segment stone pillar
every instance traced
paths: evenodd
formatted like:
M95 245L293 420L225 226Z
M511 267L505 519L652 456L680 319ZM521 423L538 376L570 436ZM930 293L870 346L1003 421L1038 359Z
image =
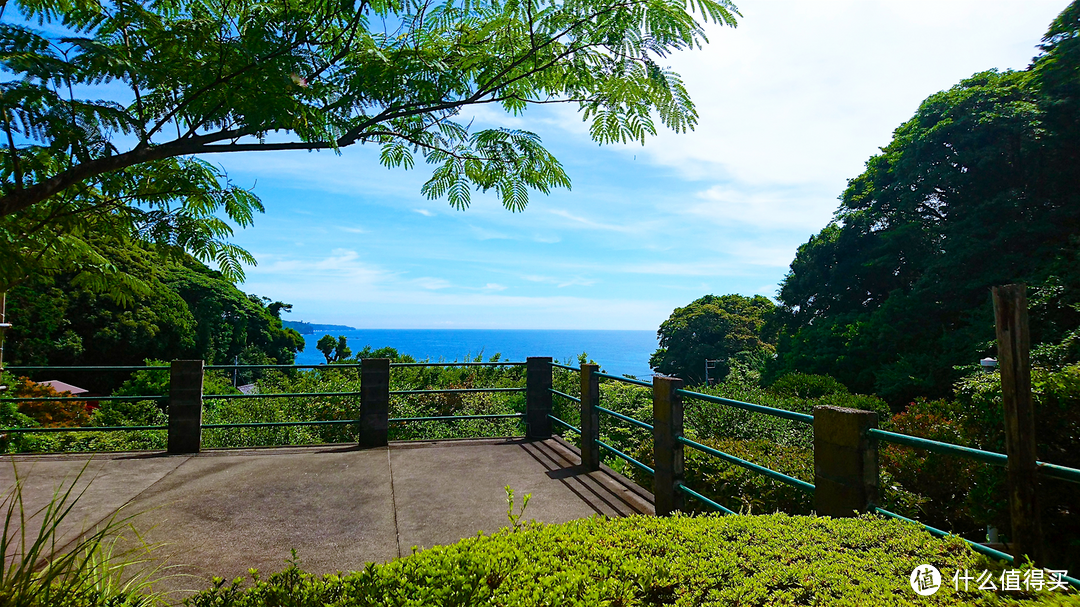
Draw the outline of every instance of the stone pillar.
M549 416L552 408L552 394L550 390L552 386L552 357L528 357L526 364L526 437L532 439L546 439L551 437L551 420Z
M599 371L599 365L590 363L582 363L580 367L581 381L580 391L581 443L581 464L587 470L592 471L599 470L600 466L599 437L599 411L595 408L599 403L600 398L599 385L599 378L593 374Z
M361 400L359 446L365 448L386 446L388 442L390 360L385 358L370 358L361 360Z
M202 399L204 360L173 360L170 366L170 391L168 413L168 427L167 450L169 454L187 454L198 453L201 447Z
M1033 402L1031 387L1030 358L1030 337L1026 288L1022 283L993 287L992 294L995 312L999 363L1003 400L1008 489L1012 535L1011 540L1013 556L1018 559L1027 555L1037 565L1046 566L1047 562L1038 501L1038 475Z
M879 489L879 476L877 440L870 436L867 431L878 426L878 413L832 406L819 406L814 408L814 432L815 508L818 516L849 517L869 510L872 504L878 503Z
M677 488L683 483L684 459L683 444L676 440L683 434L683 410L682 397L675 391L683 386L683 380L670 377L654 376L653 381L654 452L655 468L654 486L655 512L657 516L666 516L683 508L683 494Z

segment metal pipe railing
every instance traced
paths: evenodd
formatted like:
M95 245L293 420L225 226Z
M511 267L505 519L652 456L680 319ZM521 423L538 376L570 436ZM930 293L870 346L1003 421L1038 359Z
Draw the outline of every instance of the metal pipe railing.
M559 391L552 388L548 388L551 393L567 399L573 402L580 403L581 399L565 393Z
M805 414L792 411L759 405L691 391L683 389L679 389L675 391L681 395L751 411L809 424L813 424L813 415Z
M653 383L630 378L608 374L602 372L596 371L592 373L596 376L614 380L635 385L652 388Z
M597 445L601 448L624 460L651 475L655 475L655 470L625 453L601 441L596 441Z
M691 489L683 484L680 483L676 485L676 489L686 494L725 514L736 514L735 512L723 506L709 498Z
M797 488L812 495L815 489L814 485L801 480L753 463L723 452L686 438L680 435L676 440L685 445L722 459L730 463L741 466Z
M652 431L654 426L611 410L598 405L595 408L599 411L610 415L616 418L636 426Z

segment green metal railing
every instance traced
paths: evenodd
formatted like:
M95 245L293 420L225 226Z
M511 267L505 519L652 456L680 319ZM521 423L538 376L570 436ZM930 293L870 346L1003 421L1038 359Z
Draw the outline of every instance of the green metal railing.
M801 480L753 463L694 441L680 435L676 440L680 443L731 463L748 469L773 479L795 487L807 493L813 495L815 489L814 485Z
M67 371L167 371L171 368L168 366L157 365L155 366L65 366L61 367L53 366L5 366L4 371L31 371L52 370L61 369Z
M639 461L627 454L601 441L597 440L596 443L599 447L628 462L643 471L651 475L655 475L655 470L647 465Z
M79 431L80 432L128 431L155 430L168 430L168 425L152 425L148 426L98 426L73 428L69 427L25 427L0 429L0 433L58 433Z
M552 367L576 372L580 372L580 368L553 362L551 364Z
M324 392L302 393L252 393L230 394L219 394L203 395L203 400L226 400L249 399L284 398L334 397L354 397L362 394L358 391L351 391L349 392Z
M146 426L95 426L46 428L36 427L0 428L0 433L45 433L168 430L167 424ZM363 395L359 391L340 392L208 394L201 396L203 400L224 400L290 398L356 397ZM82 396L60 397L16 397L0 398L0 402L132 402L148 400L163 401L169 396L150 396ZM204 429L260 428L343 425L358 424L359 420L320 420L273 422L243 422L199 425ZM4 368L11 371L37 371L61 369L65 371L168 371L170 366L20 366ZM276 365L251 365L228 364L224 365L204 365L204 370L234 370L276 369L283 370L308 369L340 370L361 368L362 364ZM524 419L525 413L494 414L389 418L390 423L433 421L456 421L474 419ZM514 393L527 391L524 387L509 388L484 388L405 390L389 391L390 396L400 395L483 393ZM390 367L485 367L524 366L524 362L508 361L504 362L484 362L390 363Z
M74 396L72 397L16 397L0 398L0 402L64 402L111 401L125 402L151 400L164 400L168 398L167 396Z
M1008 463L1008 455L937 441L929 439L882 430L874 428L869 430L869 434L883 441L922 449L941 454L962 456L998 466L1005 467ZM1075 483L1080 483L1080 470L1042 462L1036 462L1040 474L1048 477Z
M630 424L650 431L654 429L653 425L649 424L627 416L598 405L595 408L599 411L605 413Z
M996 466L1007 466L1007 455L874 428L868 434L880 441L922 449L935 453L965 457ZM679 435L678 443L789 485L813 495L815 488L812 484L731 455ZM812 415L685 390L679 388L676 393L687 397L807 424L814 424ZM34 433L166 430L168 425L125 426L62 428L0 428L0 433ZM0 398L0 402L126 401L165 400L166 396L73 396L69 397L16 397ZM359 424L359 420L315 420L290 422L253 422L222 424L203 424L202 428L209 429L339 425ZM362 395L360 391L300 393L204 395L205 400L314 397L354 397ZM525 413L466 415L389 418L390 423L438 421L457 421L475 419L524 419ZM360 364L336 365L206 365L204 369L360 369ZM474 388L389 391L391 395L524 392L526 388ZM390 363L390 367L481 367L522 366L524 362L454 362L418 363ZM1080 470L1044 462L1037 462L1039 473L1046 477L1080 484ZM169 366L78 366L61 368L70 371L167 371ZM597 440L599 448L650 474L656 474L654 469L612 446ZM735 512L679 482L677 490L720 512L731 514ZM598 411L634 426L652 431L654 426L596 404ZM874 511L880 515L917 524L934 535L945 536L951 534L875 506ZM1013 556L962 538L974 550L991 557L1013 562ZM649 388L654 385L650 382L594 371L593 376ZM581 434L581 429L549 413L549 419L567 430ZM6 367L12 371L38 371L58 368L43 366ZM582 399L549 387L551 394L577 403ZM580 368L553 362L551 367L580 373ZM1080 581L1066 577L1070 583L1080 587Z
M389 423L415 422L418 421L451 421L468 420L491 419L509 419L514 418L523 419L526 415L522 413L514 413L510 414L491 414L469 415L447 416L412 417L394 418L389 418Z
M389 391L390 396L397 395L432 394L481 393L518 392L523 392L527 389L523 387L519 388L477 388L455 389L408 390Z
M705 496L693 490L681 483L676 485L677 490L689 496L694 498L720 512L732 515L737 513L727 508Z
M653 384L651 382L647 382L631 378L609 374L597 371L592 373L596 376L619 381L625 383L627 383L644 387L652 388Z
M691 391L683 389L679 389L675 391L682 395L697 399L742 409L753 412L761 413L785 419L809 424L813 424L813 415L805 414L792 411L744 402Z
M553 415L549 414L548 417L550 420L562 426L566 429L570 430L580 435L581 433L581 429L572 425L565 421Z

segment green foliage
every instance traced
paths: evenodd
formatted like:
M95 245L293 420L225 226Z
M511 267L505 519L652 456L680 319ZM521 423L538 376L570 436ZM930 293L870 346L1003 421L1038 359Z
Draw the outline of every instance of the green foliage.
M149 291L122 303L83 285L78 274L65 273L54 276L38 276L14 288L8 295L8 318L14 320L5 343L5 362L15 365L84 365L88 364L139 365L146 359L168 360L199 357L211 364L231 363L238 358L242 364L292 364L296 352L303 348L303 338L293 330L283 328L280 320L264 299L242 293L221 274L190 258L169 256L154 248L107 246L110 261L121 271L149 285ZM83 373L41 379L62 379L100 393L108 393L126 378L119 374Z
M477 104L495 104L517 116L533 104L576 103L595 140L602 143L641 141L656 132L656 121L680 133L695 126L698 115L679 76L658 64L668 53L704 45L706 22L735 25L736 8L727 0L651 0L548 3L515 0L492 2L324 2L317 0L254 2L69 2L57 0L22 0L11 6L22 18L0 26L0 64L11 79L1 84L0 123L7 144L0 153L0 257L13 261L0 267L0 292L29 275L78 271L101 287L119 279L130 293L143 285L110 267L92 237L101 233L122 241L149 241L216 262L230 279L239 277L251 254L227 242L234 224L246 227L263 207L252 193L230 183L224 172L195 155L235 151L340 149L353 144L378 145L384 166L412 168L418 154L433 170L421 191L430 198L446 197L456 209L469 206L472 190L495 191L509 210L523 210L531 188L543 192L571 185L566 173L533 132L502 128L471 130L472 120L456 118Z
M715 373L715 379L724 379L731 368L731 359L741 352L759 352L772 353L775 337L769 323L776 306L767 298L760 296L749 297L733 294L721 296L707 295L682 308L677 308L658 330L659 347L650 359L650 365L660 373L679 377L691 384L704 383L706 359L718 361Z
M1078 5L1074 1L1051 27L1032 69L1022 72L982 72L924 100L913 118L896 129L892 142L867 162L866 172L850 181L833 222L800 247L780 290L785 328L778 344L778 370L832 375L854 391L879 394L898 407L918 396L945 398L966 367L992 352L994 333L989 287L1022 281L1032 287L1032 335L1038 355L1055 364L1077 361L1076 331L1080 328L1080 278L1075 227L1080 221L1080 130L1080 97L1075 68L1080 62L1080 46L1076 42Z
M801 399L812 399L834 394L848 394L848 388L830 376L800 373L790 373L779 378L769 387L769 391L780 396Z
M358 572L317 577L302 572L296 564L263 580L255 575L248 589L241 578L229 584L218 578L216 586L188 599L188 607L261 607L265 605L338 605L342 607L414 605L580 606L606 605L626 607L665 604L682 606L845 605L1080 605L1075 593L955 591L947 581L933 597L918 597L907 584L911 571L921 563L934 563L948 579L955 570L1000 569L956 539L938 540L910 524L869 518L841 519L776 516L590 518L557 525L536 524L487 536L470 537L450 546L437 546L382 565L372 564Z
M936 454L903 446L885 445L881 451L881 466L895 487L916 497L902 508L901 513L935 526L962 534L971 539L982 540L986 524L996 526L1006 537L1010 528L1005 469L963 458ZM999 373L973 374L957 384L955 398L935 400L918 399L890 421L891 430L1000 453L1005 452L1003 411ZM1080 365L1071 365L1059 370L1033 369L1032 380L1037 455L1040 460L1070 467L1080 467L1080 459L1074 447L1080 443ZM1078 567L1077 548L1080 544L1080 526L1076 519L1073 505L1080 502L1080 489L1070 483L1047 479L1040 484L1039 501L1042 521L1048 537L1056 538L1047 545L1054 554L1053 561L1069 568Z

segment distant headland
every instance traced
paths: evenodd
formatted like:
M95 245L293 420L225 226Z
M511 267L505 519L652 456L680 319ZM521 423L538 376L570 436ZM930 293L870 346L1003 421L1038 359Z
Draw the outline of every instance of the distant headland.
M282 320L284 328L293 329L303 335L313 334L320 331L355 331L356 329L349 326L329 324L316 324L300 321Z

